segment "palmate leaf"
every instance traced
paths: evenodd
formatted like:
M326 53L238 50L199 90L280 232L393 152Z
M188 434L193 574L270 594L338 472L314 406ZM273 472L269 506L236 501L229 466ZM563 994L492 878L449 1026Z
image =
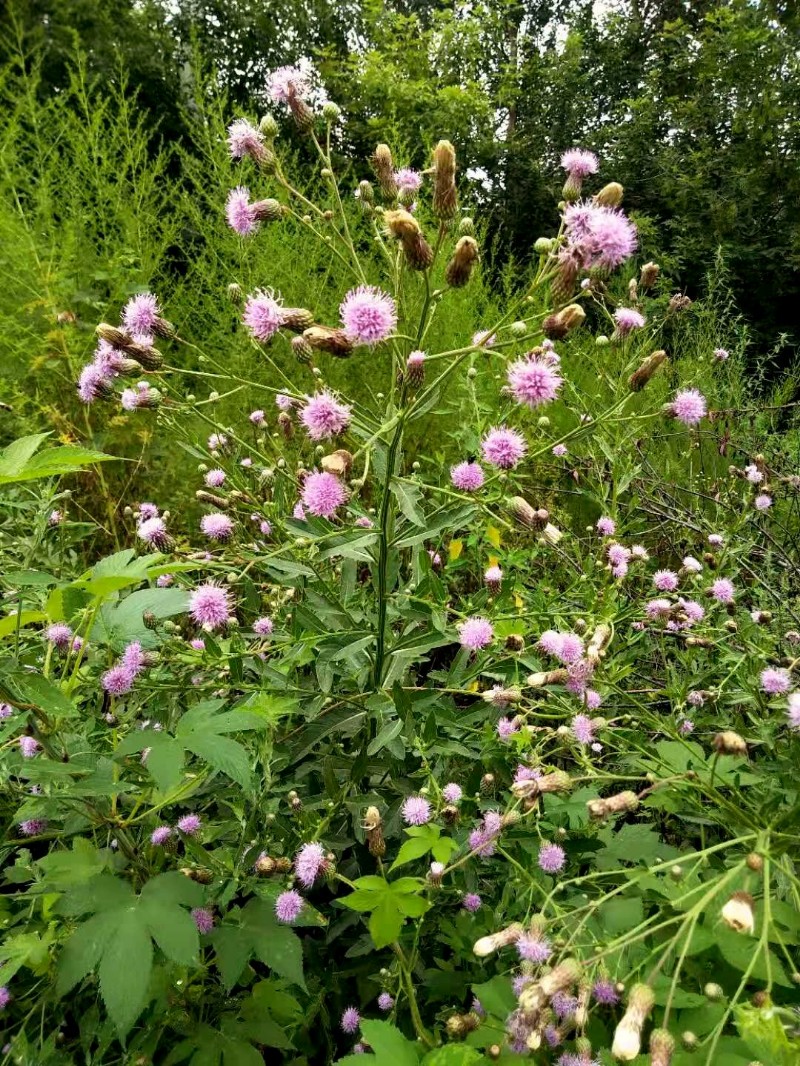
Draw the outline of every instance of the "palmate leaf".
M211 936L216 955L215 961L225 986L229 990L236 984L250 958L255 956L275 973L305 990L301 941L292 929L278 923L272 904L266 900L257 899L252 901L236 915L238 922L231 922L217 928Z

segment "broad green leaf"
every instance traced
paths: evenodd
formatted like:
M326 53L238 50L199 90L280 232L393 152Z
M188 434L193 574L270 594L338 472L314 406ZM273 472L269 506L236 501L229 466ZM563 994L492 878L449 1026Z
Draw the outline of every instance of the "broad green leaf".
M470 1066L484 1061L480 1052L475 1049L464 1044L451 1044L438 1048L436 1048L427 1054L422 1061L422 1066Z
M404 922L404 918L399 909L396 897L388 893L382 897L376 908L372 911L369 922L369 930L376 948L380 949L388 946L397 940Z
M19 438L6 446L0 453L0 478L13 479L18 474L22 472L28 462L42 444L51 435L47 433L40 433Z
M40 709L52 718L66 718L75 716L78 712L76 707L59 687L39 674L16 671L9 671L0 675L0 691L5 690L11 695L12 701L23 705L27 704Z
M120 1036L124 1038L146 1005L153 958L152 944L138 909L134 907L119 914L113 934L105 946L99 969L100 992L106 1009Z
M192 733L187 737L183 737L183 743L187 749L204 760L215 769L229 776L245 789L249 789L251 782L250 758L245 748L236 741L217 735L204 735Z
M364 1019L361 1024L361 1034L372 1050L379 1061L380 1066L407 1066L417 1066L419 1057L416 1044L406 1039L400 1031L388 1022L378 1020Z
M252 939L247 930L233 925L221 925L213 930L210 936L215 952L215 962L224 986L228 992L234 987L245 968L252 954Z
M472 990L486 1012L497 1018L504 1020L515 1008L516 1001L510 979L503 976L497 976L482 984L473 985Z
M153 898L140 903L141 916L150 935L164 954L173 961L182 965L191 965L197 958L199 950L199 937L196 925L189 913L180 907Z
M24 610L19 612L0 618L0 638L13 634L19 629L45 620L47 616L43 612L34 610Z
M600 921L606 934L613 935L632 929L643 920L643 904L640 896L634 897L616 897L609 900L600 907L598 912Z
M280 976L304 989L305 985L303 970L301 941L293 930L278 923L272 907L264 900L253 900L242 912L242 928L250 937L253 949L258 958Z
M56 989L58 997L63 996L95 969L107 944L115 934L117 926L117 918L113 912L103 912L95 915L80 925L67 942L59 956Z
M155 781L162 794L168 792L178 784L183 776L184 762L184 749L178 741L162 732L148 731L152 733L153 741L144 760L144 765Z
M108 858L99 851L88 841L80 837L74 837L71 851L58 849L37 861L36 865L42 874L47 885L58 889L65 888L91 880L108 865Z

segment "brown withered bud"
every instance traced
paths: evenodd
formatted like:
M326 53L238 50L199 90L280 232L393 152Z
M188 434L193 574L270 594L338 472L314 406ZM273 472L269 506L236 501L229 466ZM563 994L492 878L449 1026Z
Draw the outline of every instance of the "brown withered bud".
M303 133L308 133L312 128L314 124L314 114L312 110L290 87L286 100L297 128Z
M473 953L479 957L486 957L498 950L515 943L525 931L521 923L514 923L509 926L494 933L481 938L473 945Z
M386 851L386 845L382 828L382 819L378 808L374 806L369 806L366 811L362 825L365 831L369 853L376 857L382 857Z
M646 357L629 379L629 386L632 392L636 392L641 391L653 376L657 370L667 358L667 353L663 350L657 350Z
M734 731L723 731L716 734L713 740L713 744L715 751L721 754L736 755L742 756L747 754L748 750L746 740Z
M522 497L517 496L510 499L508 503L508 509L513 518L523 526L537 531L543 531L549 520L549 513L544 509L536 509Z
M417 270L427 269L433 261L433 251L423 235L419 223L411 213L403 209L399 209L384 212L384 219L387 235L400 242L406 261L411 268Z
M693 301L687 296L680 293L675 293L669 301L668 308L669 312L674 313L679 313L688 310L692 305Z
M546 337L555 340L564 338L571 330L580 326L587 316L584 310L579 304L572 304L548 316L542 323L542 329Z
M507 636L505 642L505 648L510 651L517 653L520 653L524 651L525 645L524 639L521 635L512 633Z
M312 362L314 349L312 347L303 336L294 336L291 341L291 346L293 354L298 361L303 364L308 364Z
M633 812L637 809L640 801L635 792L627 790L610 797L594 799L587 801L587 807L590 817L595 820L603 820L613 814Z
M353 457L351 453L344 449L339 449L329 455L323 456L320 461L320 466L323 471L327 473L332 473L339 477L346 477L351 469Z
M753 612L752 618L755 623L761 625L768 625L772 622L773 618L772 612L768 611L760 610Z
M665 1029L662 1028L653 1030L651 1034L649 1043L650 1061L650 1066L670 1066L675 1048L675 1041L671 1034Z
M595 203L603 206L612 207L619 207L623 201L624 189L622 185L616 182L610 182L603 187L593 198Z
M391 151L387 144L379 144L376 148L371 159L372 166L379 183L384 199L390 202L396 201L398 194L398 190L394 175L394 166Z
M550 671L533 673L527 677L527 686L533 688L540 688L552 685L563 684L569 680L569 675L567 670L563 668L558 668Z
M270 876L277 872L277 865L276 860L265 854L260 856L255 863L255 871L260 876Z
M456 824L459 819L459 810L456 804L447 804L442 811L442 816L447 825L451 825Z
M577 249L564 248L557 255L557 270L551 282L551 296L554 304L558 305L571 297L575 291L577 281L583 262L581 250Z
M457 194L455 181L456 163L455 149L449 141L440 140L433 151L433 210L435 215L442 220L448 220L454 217L457 210Z
M449 1036L453 1039L462 1039L470 1032L476 1029L480 1024L480 1018L478 1014L473 1011L463 1015L456 1014L449 1017L446 1023L446 1029Z
M57 313L56 320L59 325L74 324L77 320L77 315L73 312L68 310Z
M194 495L198 500L216 507L221 510L227 510L230 506L230 502L227 498L216 495L205 490L197 490Z
M292 860L286 857L280 857L275 860L275 869L276 873L283 874L287 873L292 869L293 865Z
M632 305L635 305L638 299L638 285L636 279L632 278L629 282L628 287L628 292L629 300Z
M302 337L311 348L325 351L337 357L344 358L349 356L353 350L353 345L343 329L319 325L315 325L304 330Z
M610 626L602 622L595 628L587 648L586 657L590 660L595 662L602 658L603 654L611 640L612 634L612 630Z
M304 308L284 308L282 314L282 326L296 333L301 333L314 325L314 318L311 312Z
M184 867L179 870L183 875L197 883L205 885L210 884L213 879L213 875L210 870L203 868Z
M291 417L288 412L283 411L279 413L277 421L280 429L285 439L292 439L294 432L294 425Z
M542 794L569 792L572 788L572 781L568 774L562 771L555 771L536 779L526 780L514 782L511 786L511 791L515 798L535 798Z
M251 206L251 213L256 220L269 223L279 220L283 214L283 208L279 201L269 198L264 200L255 202Z
M463 236L458 241L445 271L445 278L450 287L459 288L465 286L469 280L475 265L479 260L480 256L478 243L470 236Z
M660 274L660 269L659 265L652 261L643 265L640 273L639 284L642 289L647 290L653 287L657 280Z
M157 370L163 365L163 358L160 352L155 348L150 345L135 343L129 345L124 349L126 353L139 363L142 368L146 370Z
M302 802L297 792L293 790L287 794L287 801L292 811L297 812L302 809Z
M764 863L762 857L756 853L752 852L747 855L746 860L746 864L751 871L760 872L763 870Z

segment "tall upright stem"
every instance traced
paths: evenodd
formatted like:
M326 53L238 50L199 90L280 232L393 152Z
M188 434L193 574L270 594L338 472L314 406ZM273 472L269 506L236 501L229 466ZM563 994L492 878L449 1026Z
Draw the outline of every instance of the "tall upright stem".
M379 520L379 549L377 583L377 635L373 682L375 689L379 689L382 680L385 651L385 635L388 601L387 578L391 510L391 483L404 429L404 417L401 413L387 453L386 470L383 482Z

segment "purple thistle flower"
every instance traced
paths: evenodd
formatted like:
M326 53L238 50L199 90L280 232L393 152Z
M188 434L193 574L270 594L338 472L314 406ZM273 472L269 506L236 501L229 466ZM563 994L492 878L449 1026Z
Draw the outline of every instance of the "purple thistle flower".
M596 528L599 533L604 536L613 536L616 532L616 524L614 520L607 516L603 516L596 522Z
M565 457L568 452L567 445L560 443L553 446L552 451L553 456L558 458Z
M153 516L140 521L137 527L136 534L139 539L150 546L160 550L169 548L172 542L163 517Z
M461 646L474 653L490 644L494 635L493 627L487 619L480 617L472 617L457 626Z
M6 986L0 986L0 1011L2 1011L6 1008L13 998L9 990ZM3 1047L3 1053L6 1054L6 1049Z
M56 647L63 650L70 646L73 638L73 631L66 623L55 623L48 626L44 632L45 639Z
M392 1011L395 1002L393 997L387 992L382 992L377 999L377 1004L380 1010L384 1012Z
M205 935L209 934L213 929L215 924L213 914L210 909L202 907L191 909L191 916L195 923L197 929L200 934Z
M109 694L118 696L123 695L132 690L136 677L136 672L123 663L118 663L103 674L101 680L101 685Z
M560 161L561 167L572 177L581 179L597 172L599 165L597 155L587 150L575 148L563 152Z
M662 598L657 598L650 601L646 604L645 611L647 617L652 620L656 620L669 614L672 609L672 605L669 600Z
M726 349L722 348L714 349L713 354L714 358L718 361L726 361L729 357L729 353Z
M240 186L230 190L226 203L225 211L228 226L241 236L249 236L257 231L260 224L255 210L250 201L249 189Z
M224 470L217 468L210 470L205 474L204 481L207 486L213 488L220 488L224 483L227 476Z
M763 472L754 464L750 464L745 467L745 475L749 483L754 484L760 484L764 478Z
M374 527L373 521L367 516L362 515L357 517L354 524L356 527L370 529Z
M373 286L363 285L348 292L340 306L341 320L346 333L353 343L374 346L389 337L395 330L397 323L397 314L395 302L392 297Z
M553 996L551 1000L551 1006L559 1019L563 1019L574 1013L578 1006L578 1001L576 997L563 991L557 991Z
M555 399L563 382L561 375L547 362L532 357L519 359L510 365L507 372L507 377L510 389L516 401L533 409Z
M444 786L442 792L442 796L446 803L451 804L457 804L461 801L463 794L462 788L458 784L451 782Z
M485 461L502 469L509 469L515 467L527 452L527 445L521 434L514 430L503 427L497 427L488 431L482 442L482 454Z
M298 879L306 888L310 888L319 874L326 867L325 853L321 843L306 843L300 848L295 858L294 865L295 873Z
M664 592L673 591L678 587L679 581L678 575L674 572L670 570L657 570L653 577L653 584L658 591Z
M151 293L142 293L130 298L123 311L122 320L124 328L131 334L141 336L149 336L156 332L159 322L160 310L157 298Z
M732 582L728 579L724 578L719 578L714 581L710 588L712 597L722 604L729 604L734 602L735 594L735 589Z
M281 305L272 292L260 290L247 298L243 316L243 321L253 338L263 343L269 341L272 337L283 325L284 313Z
M326 389L306 399L305 403L300 412L300 420L307 432L310 440L317 441L333 437L342 432L349 426L351 418L351 410L350 406L340 403L330 391Z
M771 507L773 502L772 497L765 493L761 493L754 498L754 505L755 509L762 512L767 510Z
M671 407L674 417L688 426L696 426L707 413L707 406L706 401L702 394L696 389L683 389L676 394Z
M38 742L34 737L23 735L18 738L18 744L21 755L25 758L32 758L36 756L40 750L40 746Z
M596 710L603 704L603 697L596 691L591 689L587 689L584 695L584 702L588 710Z
M139 641L133 641L126 646L121 657L121 664L130 670L137 675L147 664L147 657Z
M226 623L231 613L229 600L227 591L219 586L211 584L201 586L191 593L189 601L190 614L195 623L206 626L211 629L219 628Z
M529 933L524 933L516 942L516 948L521 959L538 964L542 964L548 961L552 953L551 944L546 938Z
M313 515L330 519L334 517L337 510L347 501L347 491L341 481L333 474L326 472L316 472L308 475L303 485L302 494L302 505Z
M171 838L173 831L171 827L166 825L158 826L151 834L150 839L151 844L159 847L164 845Z
M159 516L159 509L154 503L144 501L138 505L138 518L140 522Z
M196 814L190 813L180 818L177 823L177 827L180 832L188 836L193 836L197 834L201 827L201 819Z
M800 731L800 692L794 692L788 697L787 712L788 726L795 731Z
M234 524L232 520L227 514L216 512L202 516L200 524L201 532L209 539L222 542L230 539L234 530Z
M263 157L264 153L263 137L260 131L244 119L237 119L228 128L228 144L232 159L240 159L245 156L249 156L257 160Z
M556 844L552 843L545 843L540 848L537 860L539 867L545 872L551 874L557 874L563 869L566 863L566 855L563 848Z
M606 979L598 979L594 984L592 988L592 994L598 1004L610 1006L616 1005L619 1001L619 995L616 990L615 984L611 981Z
M28 837L38 835L46 829L48 824L48 820L41 818L33 818L24 820L19 823L19 829L21 834Z
M478 463L471 461L464 461L451 467L450 472L451 482L456 489L469 492L476 491L482 487L485 479L483 470Z
M579 714L573 718L571 725L571 730L575 738L580 744L587 745L592 743L595 739L591 720L587 715Z
M429 822L432 814L432 808L430 802L422 796L408 796L402 804L401 812L403 820L407 825L416 826L420 826Z
M614 316L616 327L615 332L618 337L625 337L635 330L641 328L645 325L645 317L635 309L620 307L615 311Z
M301 99L308 94L310 88L308 75L300 67L287 65L276 69L267 77L267 90L270 97L274 102L287 102L292 99L297 98Z
M275 399L276 406L283 412L290 411L294 404L294 402L291 397L285 394L277 393Z
M769 695L782 695L789 691L791 684L791 678L788 670L777 668L766 668L761 673L760 677L762 690Z
M359 1028L361 1019L359 1012L356 1007L347 1007L341 1016L340 1025L342 1031L348 1034L353 1034L357 1032Z
M4 702L0 702L0 720L4 720L13 716L14 710L10 704Z
M409 168L402 168L394 172L394 180L400 193L411 195L419 190L423 181L422 175L416 170Z
M304 903L303 897L296 890L289 890L281 893L277 898L275 904L275 912L279 921L288 924L293 923L297 918L303 909Z
M582 201L568 206L565 212L565 225L570 248L578 253L585 268L599 267L605 269L614 269L631 256L637 247L637 233L635 225L618 209Z
M691 733L694 729L694 724L692 720L685 718L680 724L679 728L679 732L683 735L687 735Z
M255 620L253 624L253 631L260 636L268 636L272 634L274 626L271 618L264 616Z
M471 913L475 913L482 905L481 897L475 893L466 893L462 900L462 907Z
M497 734L500 740L504 741L520 730L520 723L515 719L505 717L498 720L496 728Z
M260 426L264 424L266 420L265 411L258 409L250 413L249 420L253 425Z

